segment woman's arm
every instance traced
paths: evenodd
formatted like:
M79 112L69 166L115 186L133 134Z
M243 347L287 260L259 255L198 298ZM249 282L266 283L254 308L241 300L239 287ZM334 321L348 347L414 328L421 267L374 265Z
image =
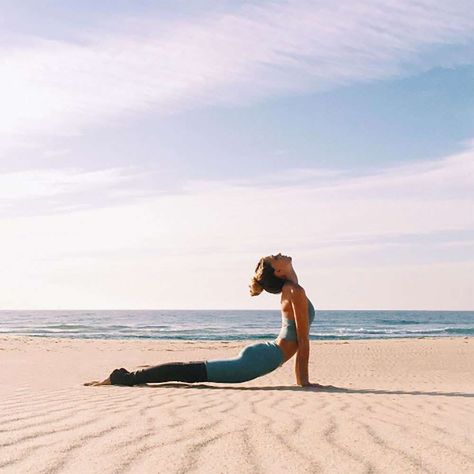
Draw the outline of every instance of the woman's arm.
M291 299L295 321L296 330L298 342L298 349L295 362L295 369L296 381L298 385L303 386L309 385L309 376L308 372L309 352L310 348L309 337L308 304L307 298L303 288L299 286L294 286L291 291Z

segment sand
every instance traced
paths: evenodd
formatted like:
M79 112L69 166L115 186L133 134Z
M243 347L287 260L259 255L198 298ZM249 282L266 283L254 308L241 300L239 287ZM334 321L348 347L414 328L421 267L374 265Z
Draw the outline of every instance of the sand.
M236 355L245 343L82 340L4 336L0 338L1 385L0 390L0 473L7 473L274 473L377 473L419 472L452 473L474 472L474 338L312 342L310 361L311 381L339 387L325 390L304 389L294 385L293 360L267 376L242 384L185 384L173 383L135 387L104 386L86 387L83 382L104 378L116 367L135 368L167 361L184 361Z

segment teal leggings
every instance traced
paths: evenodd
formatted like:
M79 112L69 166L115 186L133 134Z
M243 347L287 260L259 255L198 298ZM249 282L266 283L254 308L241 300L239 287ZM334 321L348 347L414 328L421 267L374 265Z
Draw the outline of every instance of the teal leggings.
M228 359L217 359L205 361L208 382L233 383L238 383L248 381L267 374L271 372L283 364L284 359L283 354L279 346L274 342L266 342L253 344L244 348L237 357Z

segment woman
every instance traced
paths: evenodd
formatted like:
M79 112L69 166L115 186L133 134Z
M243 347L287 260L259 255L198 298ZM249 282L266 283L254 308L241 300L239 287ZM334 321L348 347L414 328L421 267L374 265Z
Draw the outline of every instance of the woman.
M101 382L91 382L84 385L125 385L129 386L146 383L176 381L192 383L199 382L237 383L247 381L268 374L283 364L296 354L295 368L296 382L299 386L322 386L309 383L308 366L310 345L309 340L309 327L314 318L314 307L308 299L303 288L298 283L298 278L292 265L292 258L280 254L260 258L250 285L250 296L257 296L264 290L270 293L281 295L282 327L276 341L253 344L244 348L237 357L228 359L218 359L195 362L168 363L132 372L123 368L114 370L107 379Z

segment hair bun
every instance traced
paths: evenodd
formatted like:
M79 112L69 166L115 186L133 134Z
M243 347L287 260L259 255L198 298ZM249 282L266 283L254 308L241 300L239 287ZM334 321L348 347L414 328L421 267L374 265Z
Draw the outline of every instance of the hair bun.
M260 294L263 290L264 289L262 285L259 283L255 277L253 277L249 286L251 296L256 296Z

